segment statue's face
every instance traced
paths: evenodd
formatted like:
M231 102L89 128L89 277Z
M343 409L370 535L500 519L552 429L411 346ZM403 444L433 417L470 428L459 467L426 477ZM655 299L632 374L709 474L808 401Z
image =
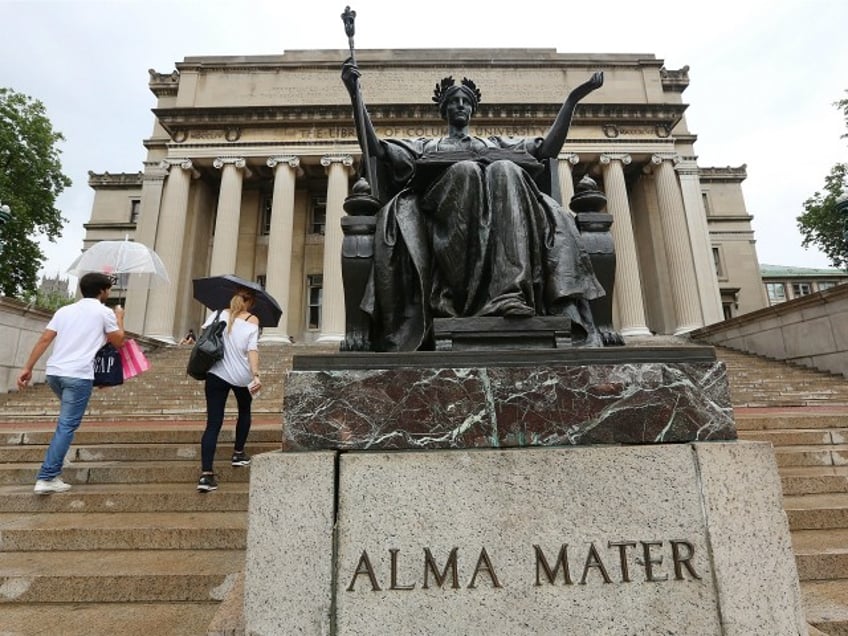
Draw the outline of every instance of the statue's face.
M469 125L473 111L473 105L470 99L461 91L457 91L446 100L445 105L445 112L448 123L456 126L463 127Z

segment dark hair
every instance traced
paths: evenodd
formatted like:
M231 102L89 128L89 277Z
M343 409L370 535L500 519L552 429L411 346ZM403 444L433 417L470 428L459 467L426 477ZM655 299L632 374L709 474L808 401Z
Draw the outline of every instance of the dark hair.
M95 298L104 290L110 289L113 285L112 279L108 275L97 272L90 272L82 276L79 281L79 288L84 298Z

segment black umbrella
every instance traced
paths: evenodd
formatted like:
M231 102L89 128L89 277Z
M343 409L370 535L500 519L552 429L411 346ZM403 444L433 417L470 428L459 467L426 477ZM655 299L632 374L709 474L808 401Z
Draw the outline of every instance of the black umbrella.
M277 301L258 284L232 275L221 275L193 280L193 297L210 309L215 310L229 308L231 297L242 287L250 290L254 293L255 303L251 311L259 320L259 325L263 327L276 327L282 315L282 310Z

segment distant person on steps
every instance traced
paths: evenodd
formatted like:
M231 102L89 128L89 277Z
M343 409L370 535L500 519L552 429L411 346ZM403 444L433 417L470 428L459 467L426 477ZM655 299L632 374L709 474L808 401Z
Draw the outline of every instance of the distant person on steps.
M104 304L109 295L112 284L110 277L101 273L87 273L80 278L79 285L83 298L73 304L64 306L57 310L34 347L17 380L18 390L25 390L32 378L32 369L52 342L54 347L46 365L46 382L60 400L60 411L55 431L37 476L34 492L41 495L67 491L72 487L61 479L63 463L87 407L92 391L94 375L94 359L97 352L107 341L117 348L124 344L124 309L118 305L113 311Z

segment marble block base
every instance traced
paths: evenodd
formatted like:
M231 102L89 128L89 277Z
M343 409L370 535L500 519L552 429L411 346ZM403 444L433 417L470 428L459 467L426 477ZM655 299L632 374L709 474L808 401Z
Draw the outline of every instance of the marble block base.
M725 366L700 348L658 349L620 348L544 353L500 352L482 355L450 353L358 356L336 356L314 357L315 368L298 368L299 359L287 377L283 411L285 444L289 450L308 450L490 448L601 444L642 444L737 439ZM365 361L373 367L358 366Z
M253 635L478 634L488 636L673 634L677 636L766 636L807 633L775 461L770 444L743 441L663 445L439 451L272 453L256 456L252 465L245 593L246 632Z

